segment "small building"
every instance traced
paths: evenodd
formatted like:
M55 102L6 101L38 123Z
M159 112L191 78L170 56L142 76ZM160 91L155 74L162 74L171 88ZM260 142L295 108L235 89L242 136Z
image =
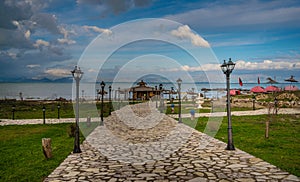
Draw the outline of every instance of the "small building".
M156 95L159 95L161 91L156 88L147 86L147 83L146 83L142 80L136 84L139 86L131 87L129 90L132 96L132 100L148 100L152 97Z

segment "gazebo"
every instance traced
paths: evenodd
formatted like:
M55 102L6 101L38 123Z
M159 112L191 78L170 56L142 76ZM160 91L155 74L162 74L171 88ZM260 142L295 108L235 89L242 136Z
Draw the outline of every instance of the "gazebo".
M132 100L148 100L155 95L159 95L161 91L159 90L157 90L153 87L146 86L147 84L142 80L136 84L139 86L131 87L129 90L130 93L132 93Z

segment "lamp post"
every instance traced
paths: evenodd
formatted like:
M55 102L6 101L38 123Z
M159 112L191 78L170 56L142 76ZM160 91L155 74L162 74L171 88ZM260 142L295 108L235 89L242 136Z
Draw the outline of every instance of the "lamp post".
M157 100L157 96L158 98L157 93L157 86L155 86L155 91L156 103L156 108L158 107Z
M179 77L177 81L178 87L178 92L179 104L178 113L179 119L179 123L182 123L181 112L181 85L182 81Z
M118 108L119 110L121 106L120 105L120 99L121 101L120 94L120 87L118 87Z
M76 121L76 128L75 133L74 148L73 153L81 153L80 144L79 126L79 83L83 75L83 73L76 65L73 71L71 71L72 75L76 82L76 105L75 109Z
M104 105L103 101L104 95L104 90L105 84L103 80L100 84L101 88L101 119L100 126L103 126L103 115L104 111L103 113Z
M12 120L16 119L15 118L15 112L16 106L14 104L12 107Z
M60 119L60 111L61 105L59 103L57 106L58 111L58 115L57 118Z
M162 112L163 108L163 104L162 103L163 101L162 96L163 84L159 84L160 96L159 95L160 100L159 107L160 108L160 112Z
M278 100L276 96L274 100L275 113L277 116L278 112Z
M231 118L231 114L230 97L230 75L232 72L235 66L235 63L232 62L230 57L228 62L227 63L224 59L224 63L221 66L221 68L223 72L226 76L227 94L227 109L228 127L228 143L226 149L227 150L235 150L235 148L233 142L232 127Z
M43 113L43 124L45 124L45 113L46 109L44 105L42 109Z
M109 115L111 115L111 104L112 106L111 101L112 103L111 98L111 94L112 88L110 84L109 89Z
M254 94L252 97L253 106L253 110L257 109L255 108L255 104L256 98Z

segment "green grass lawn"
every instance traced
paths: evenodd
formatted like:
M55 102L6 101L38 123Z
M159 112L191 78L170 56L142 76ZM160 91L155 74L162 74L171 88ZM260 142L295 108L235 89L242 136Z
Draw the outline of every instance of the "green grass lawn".
M0 126L0 181L41 181L51 173L73 150L74 142L74 138L69 137L68 131L71 124L54 124L52 125L24 125L20 126L16 125L6 126ZM42 147L42 138L52 138L52 148L53 158L46 160L43 154ZM82 136L80 140L84 140Z
M57 105L59 104L61 106L59 112L61 118L75 118L73 104L74 103L66 101L63 102L59 101L24 101L0 100L0 119L12 119L12 106L15 105L15 111L14 113L15 119L43 119L43 113L42 109L44 105L46 109L45 114L46 119L49 118L58 118L58 110ZM99 115L101 108L101 102L93 103L83 102L85 103L80 103L80 117L88 117L86 116L95 117ZM104 113L104 117L108 116L109 108L109 103L105 102L103 107ZM112 111L114 110L114 106L117 109L127 104L125 101L121 103L112 103ZM134 104L136 103L130 102L129 104Z
M234 143L235 147L247 152L272 164L295 175L300 176L300 157L299 153L300 149L300 115L275 115L270 124L269 140L265 138L265 122L269 119L269 115L260 115L258 116L232 116L233 133ZM221 126L216 135L215 138L219 139L227 143L227 118L224 116ZM196 127L197 130L203 132L206 126L208 119L206 116L198 119ZM191 120L186 118L182 120L190 125L192 124ZM211 127L212 133L216 127Z
M68 131L71 124L54 124L50 125L25 125L19 126L15 125L7 126L0 126L0 181L41 181L55 169L73 150L74 138L69 137ZM274 116L270 124L270 130L269 139L264 139L265 126L265 122L268 118L267 114L257 116L232 116L234 143L236 147L279 167L300 177L300 115L282 115ZM52 138L53 159L46 160L42 152L41 141L42 138ZM206 126L208 117L202 117L197 120L193 121L187 118L182 121L186 123L200 131L203 132ZM215 137L225 142L227 141L227 118L224 116L220 129ZM34 114L31 110L41 107L40 105L30 106L25 106L19 103L17 107L32 108L24 114L18 116L22 118ZM1 104L0 119L4 116L2 110L10 115L11 103ZM86 123L80 123L81 129L86 133L90 132L97 126L94 122L90 128L86 126ZM66 113L61 116L69 117L70 113L74 113L72 104L63 106ZM214 124L210 129L212 133L217 129ZM52 114L53 119L57 116L55 109ZM46 106L51 110L53 102ZM42 116L33 115L32 118L41 118ZM88 110L90 105L82 105ZM107 115L107 106L105 106L105 115ZM210 118L213 122L215 118ZM98 110L101 107L97 105ZM203 109L199 112L205 112Z

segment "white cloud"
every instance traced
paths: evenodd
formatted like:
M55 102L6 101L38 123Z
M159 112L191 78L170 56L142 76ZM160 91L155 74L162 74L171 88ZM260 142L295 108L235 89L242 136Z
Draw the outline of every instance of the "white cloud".
M18 21L14 20L12 22L13 26L14 25L19 29L20 29L20 25Z
M96 70L91 68L91 69L88 70L88 72L95 73L99 71Z
M48 47L50 44L50 43L41 39L36 40L36 43L33 45L38 48L38 47L43 46L44 46Z
M57 68L53 68L55 69L49 69L45 71L46 74L50 76L59 77L66 77L70 76L71 72L70 74L70 70Z
M77 43L76 42L76 41L64 38L60 39L61 38L57 39L58 42L62 44L68 44L69 45Z
M108 29L98 28L100 27L94 26L89 26L86 25L82 27L87 31L91 30L98 33L103 33L107 35L111 35L112 33L112 31Z
M60 33L63 34L64 38L58 38L57 41L61 44L67 44L69 45L74 44L77 42L74 40L69 39L69 35L71 34L75 34L75 32L73 31L69 31L67 30L63 27L59 27Z
M262 70L285 70L300 69L300 62L295 62L277 61L275 62L271 60L265 60L262 62L247 62L243 60L240 60L236 62L235 70ZM163 70L165 71L169 71L173 72L180 71L188 71L192 72L197 71L220 71L221 69L220 67L221 63L219 64L204 64L200 66L195 67L187 66L189 65L184 65L179 68L171 68L167 70Z
M33 68L37 68L41 66L38 64L29 64L31 65L27 65L26 67L32 69Z
M178 27L178 29L170 31L172 35L181 39L190 39L192 44L196 46L206 47L210 47L209 43L197 34L193 33L191 29L190 29L188 25L185 25Z
M243 60L240 60L236 62L236 69L251 70L257 70L261 69L268 70L274 69L276 70L285 69L300 69L300 62L295 62L277 61L275 62L271 60L265 60L262 62L247 62Z
M24 35L26 39L29 39L31 34L30 30L27 30Z

